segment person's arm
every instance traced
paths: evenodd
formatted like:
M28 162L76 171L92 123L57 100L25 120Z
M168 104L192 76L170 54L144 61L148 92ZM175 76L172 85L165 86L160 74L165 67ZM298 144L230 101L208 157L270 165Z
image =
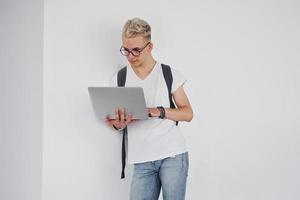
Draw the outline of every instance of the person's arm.
M168 119L175 121L185 121L189 122L192 120L193 116L193 111L187 96L182 85L173 93L173 95L177 108L173 109L169 108L165 108L165 118ZM148 110L149 114L153 117L158 117L160 116L160 112L158 108L148 108Z

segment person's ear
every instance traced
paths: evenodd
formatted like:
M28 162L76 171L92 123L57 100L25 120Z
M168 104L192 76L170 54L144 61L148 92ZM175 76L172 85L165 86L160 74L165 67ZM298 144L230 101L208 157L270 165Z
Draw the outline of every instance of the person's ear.
M148 46L148 51L151 52L153 48L153 43L151 41Z

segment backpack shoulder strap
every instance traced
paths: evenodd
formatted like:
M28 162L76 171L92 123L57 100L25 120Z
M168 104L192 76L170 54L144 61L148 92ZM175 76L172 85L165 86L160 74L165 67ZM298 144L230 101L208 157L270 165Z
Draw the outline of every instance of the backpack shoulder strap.
M169 100L170 104L170 108L176 108L175 104L172 97L172 92L171 94L173 79L172 72L170 66L163 64L161 64L164 77L165 81L167 85L168 91ZM176 125L178 126L178 121L176 121Z
M118 87L124 87L126 82L127 67L126 66L124 67L118 71L117 79L117 83Z
M125 174L126 158L126 152L125 141L127 137L127 127L126 127L121 131L123 132L122 141L122 152L121 157L122 155L122 166L121 179L123 179L125 178ZM126 82L127 67L126 66L124 67L118 71L117 78L117 83L118 87L124 87Z

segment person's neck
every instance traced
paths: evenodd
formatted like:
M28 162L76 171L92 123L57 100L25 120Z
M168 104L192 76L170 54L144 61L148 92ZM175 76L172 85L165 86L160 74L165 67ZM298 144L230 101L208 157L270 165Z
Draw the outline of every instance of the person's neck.
M138 66L134 66L132 67L135 72L139 77L143 79L149 75L153 69L156 63L156 62L152 56L151 58L148 58L150 59L145 61L145 62Z

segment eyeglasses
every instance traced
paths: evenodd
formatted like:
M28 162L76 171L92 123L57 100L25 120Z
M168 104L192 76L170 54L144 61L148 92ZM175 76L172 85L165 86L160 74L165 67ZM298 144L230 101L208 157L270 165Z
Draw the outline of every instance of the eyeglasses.
M120 50L121 54L125 56L129 56L130 52L133 56L138 57L141 53L150 43L149 41L143 48L134 48L131 50L128 49L124 47L121 47Z

